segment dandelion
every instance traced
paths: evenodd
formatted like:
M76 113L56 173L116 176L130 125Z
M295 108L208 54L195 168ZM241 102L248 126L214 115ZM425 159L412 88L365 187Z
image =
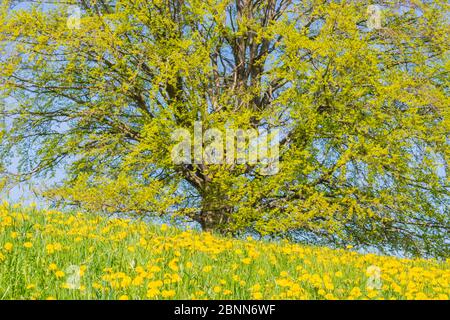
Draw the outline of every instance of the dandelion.
M23 246L28 249L33 247L33 244L30 242L25 242Z
M227 289L223 291L223 295L227 296L225 295L231 295L233 292L230 290Z
M137 286L141 286L143 284L144 280L144 278L140 276L138 276L134 278L132 282L132 285Z
M325 295L325 298L328 300L335 300L336 298L332 295L334 294L329 293Z
M48 254L50 254L54 253L55 250L54 245L50 244L49 244L47 245L46 246L46 250Z
M252 298L256 300L258 300L262 299L263 296L262 296L261 292L255 292L252 294Z
M171 270L174 271L178 271L178 267L177 265L178 259L176 258L172 260L171 260L168 265Z
M169 298L175 296L176 293L175 290L164 290L161 292L161 296L165 298Z
M57 270L57 265L55 263L51 263L48 268L50 271L54 271Z
M10 251L12 250L13 246L13 244L9 242L7 242L6 244L5 242L4 249L9 252Z
M212 270L212 266L208 265L208 266L203 267L202 271L206 273L210 272Z
M61 278L65 276L65 273L63 271L59 270L55 272L55 276L58 278Z

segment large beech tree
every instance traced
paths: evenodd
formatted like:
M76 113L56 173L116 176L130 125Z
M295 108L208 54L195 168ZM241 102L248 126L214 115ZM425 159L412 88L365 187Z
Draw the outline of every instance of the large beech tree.
M56 2L35 1L24 4L3 0L0 18L0 89L3 100L0 109L3 124L0 148L4 177L26 179L36 176L46 177L58 168L65 168L64 182L46 190L45 195L59 202L99 212L176 217L198 222L203 229L237 235L247 231L264 236L290 236L297 240L341 246L350 244L423 255L448 256L449 212L449 178L448 15L448 1L405 1L175 0L88 0ZM257 163L211 163L175 164L170 156L174 143L171 134L182 127L192 132L195 121L201 121L203 128L279 129L279 173L263 176ZM19 156L21 164L14 176L8 172L8 162ZM67 10L70 3L80 8L80 21L74 8Z

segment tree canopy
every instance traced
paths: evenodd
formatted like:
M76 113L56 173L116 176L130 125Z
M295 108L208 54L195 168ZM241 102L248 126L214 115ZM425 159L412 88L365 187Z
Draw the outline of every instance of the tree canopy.
M9 176L7 163L17 156L21 158L18 177L28 179L36 175L44 176L62 166L66 173L63 183L46 191L46 196L59 202L101 212L175 217L198 222L203 229L238 235L246 232L340 246L353 245L392 250L417 255L447 256L449 252L448 236L450 229L449 143L448 50L448 4L445 0L397 2L376 1L381 14L374 25L370 1L210 0L86 0L49 3L34 1L23 7L17 7L17 1L3 0L0 17L0 93L3 100L0 111L4 124L0 132L0 155L3 165L2 175ZM180 128L193 132L195 122L201 122L203 128L279 130L279 169L276 174L263 175L259 165L252 163L174 163L170 153L175 144L172 133ZM79 16L67 7L70 3L81 10Z

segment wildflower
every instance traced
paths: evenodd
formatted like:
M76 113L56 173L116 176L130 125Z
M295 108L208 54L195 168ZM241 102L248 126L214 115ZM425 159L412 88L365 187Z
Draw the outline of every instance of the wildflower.
M128 296L126 295L121 295L119 298L119 300L129 300Z
M262 294L259 292L255 292L252 294L252 298L257 300L262 299Z
M249 258L245 258L241 260L243 264L249 265L251 263L251 259Z
M158 289L154 288L150 288L147 292L146 297L149 298L153 298L157 296L160 292Z
M337 278L341 278L343 275L344 274L340 271L337 271L335 274L335 275Z
M212 266L208 265L209 266L205 266L202 270L203 272L207 273L211 271L212 270Z
M132 285L137 286L143 285L142 284L144 280L144 278L140 276L138 276L134 278L132 282Z
M157 288L162 286L163 284L164 283L160 280L155 280L157 281L153 281L149 282L147 286L149 287L147 288Z
M151 272L157 272L161 271L161 268L157 266L153 266L148 270Z
M57 270L57 265L55 263L51 263L48 268L51 272L52 271Z
M50 244L47 244L46 246L46 250L48 254L50 254L54 253L55 250L54 245Z
M175 290L163 290L161 293L162 297L167 298L169 298L175 296L176 293Z
M350 295L356 298L360 297L362 294L361 290L359 289L361 288L355 287L351 290Z
M329 293L325 295L325 298L328 300L335 300L336 298L330 293Z
M62 271L60 270L55 272L55 276L58 278L61 278L65 276L65 273Z
M82 276L85 274L87 267L85 265L81 265L79 269L79 275Z
M177 265L178 259L176 258L172 260L171 260L168 265L171 270L174 271L178 271L178 267Z
M93 288L96 289L101 289L104 287L102 285L97 282L94 282L92 285Z
M28 249L33 247L33 244L30 242L25 242L24 245L24 247Z
M9 242L7 242L6 244L5 242L4 249L9 252L10 251L12 250L13 246L13 244Z

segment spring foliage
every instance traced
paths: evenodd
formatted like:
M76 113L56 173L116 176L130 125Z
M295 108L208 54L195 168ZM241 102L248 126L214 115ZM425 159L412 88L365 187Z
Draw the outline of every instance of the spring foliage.
M0 62L1 95L5 98L0 113L7 120L1 134L1 156L5 165L14 151L21 157L20 178L28 178L64 166L67 173L63 184L46 192L50 198L96 211L133 214L170 215L199 222L204 229L234 234L249 231L262 235L291 236L298 240L344 245L351 244L397 250L414 254L442 256L448 254L449 210L448 148L449 118L448 79L448 1L411 1L402 5L379 1L382 11L380 28L368 28L368 1L299 1L211 0L167 1L161 0L75 1L81 10L79 28L68 26L67 4L31 5L21 9L9 1L3 1L0 22L1 57ZM180 128L192 130L194 121L202 121L204 128L280 129L280 172L271 176L261 175L257 166L246 164L174 164L171 158L171 133Z

